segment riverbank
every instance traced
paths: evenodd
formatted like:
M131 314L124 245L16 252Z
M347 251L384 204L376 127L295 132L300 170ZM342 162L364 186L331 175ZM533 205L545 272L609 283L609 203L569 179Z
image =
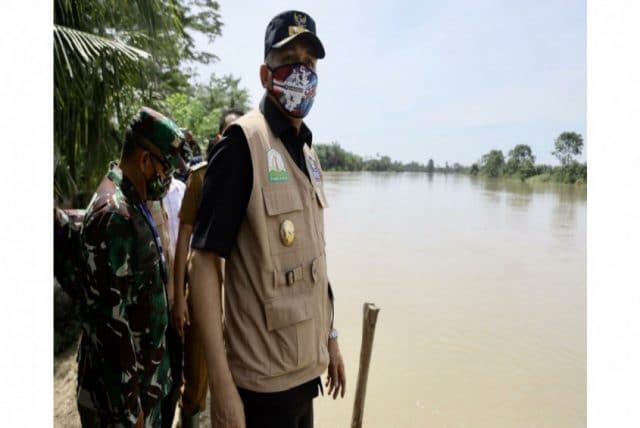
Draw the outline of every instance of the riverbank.
M336 169L325 169L324 172L355 173L369 172L373 173L377 172L398 173L420 173L433 176L435 174L450 175L457 176L455 175L474 177L479 177L493 179L501 179L532 184L546 183L553 184L562 184L580 186L587 186L587 179L579 178L572 182L564 182L555 175L551 173L547 173L537 174L527 178L523 181L518 176L502 175L495 177L491 177L481 174L474 174L468 171L450 172L438 171L434 172L414 171L369 171L363 170L347 171Z
M586 186L588 181L581 179L583 178L578 178L575 182L571 183L564 183L554 178L552 174L548 173L543 174L535 175L526 179L525 182L530 184L543 183L553 183L573 185L580 186Z
M514 178L522 181L538 176L537 181L570 184L576 183L582 185L586 184L587 178L587 164L577 161L576 156L581 156L583 144L582 136L575 133L562 133L555 143L555 149L552 153L562 164L554 166L545 164L536 164L536 158L528 145L519 144L509 151L506 158L501 150L492 150L470 166L465 166L457 162L450 165L447 161L444 166L435 164L434 159L429 159L426 165L415 161L407 163L392 160L389 156L378 156L367 159L343 149L338 143L326 144L314 144L314 148L325 171L376 172L421 172L429 174L439 173L450 174L461 174L475 176Z

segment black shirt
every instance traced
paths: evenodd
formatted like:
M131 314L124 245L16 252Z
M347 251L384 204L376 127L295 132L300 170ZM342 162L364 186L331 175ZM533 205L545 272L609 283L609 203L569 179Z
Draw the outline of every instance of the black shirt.
M193 231L192 248L215 252L219 257L228 258L236 242L238 230L245 216L253 185L253 173L252 162L247 139L240 127L234 126L226 134L213 148L210 154L203 185L202 194ZM264 96L260 104L260 108L272 132L279 137L297 166L309 177L305 161L303 149L304 143L312 145L312 133L303 122L299 133L284 114L280 111L270 98ZM318 387L322 388L320 377L286 391L275 393L260 393L239 389L243 401L259 406L270 405L295 404L314 398L318 395Z

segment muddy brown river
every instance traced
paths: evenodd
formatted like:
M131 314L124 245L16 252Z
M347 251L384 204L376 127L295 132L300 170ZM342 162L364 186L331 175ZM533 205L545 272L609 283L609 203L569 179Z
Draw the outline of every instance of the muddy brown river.
M316 428L350 427L357 374L362 322L362 303L373 302L381 307L376 334L365 409L364 426L370 428L410 427L565 428L586 427L586 187L552 184L523 184L518 182L450 175L410 173L327 173L326 188L330 207L326 212L327 253L330 279L336 292L336 321L348 371L348 391L344 400L316 399Z

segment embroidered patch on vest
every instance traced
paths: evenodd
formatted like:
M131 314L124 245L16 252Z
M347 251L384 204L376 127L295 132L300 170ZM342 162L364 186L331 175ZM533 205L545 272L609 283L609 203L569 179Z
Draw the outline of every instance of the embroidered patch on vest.
M319 168L314 157L315 156L309 155L306 156L307 161L307 165L310 173L315 182L320 182L321 180L321 173Z
M267 150L267 156L268 178L270 182L285 182L289 180L289 176L284 164L284 161L281 154L274 149Z

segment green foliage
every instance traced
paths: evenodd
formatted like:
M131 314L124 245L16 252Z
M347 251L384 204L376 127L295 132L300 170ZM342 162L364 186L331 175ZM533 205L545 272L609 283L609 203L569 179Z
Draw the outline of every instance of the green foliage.
M393 162L389 156L384 156L374 159L368 160L365 162L364 169L368 171L397 171L399 166L398 164Z
M425 166L415 161L411 162L403 165L401 170L403 171L414 172L425 172L426 170Z
M323 168L327 170L344 171L359 171L363 169L363 161L361 157L348 152L341 147L337 142L328 145L324 144L315 144L314 148L319 158Z
M570 164L574 161L574 156L578 156L582 153L583 143L583 139L580 134L573 132L564 132L556 139L554 144L555 148L552 153L561 163L564 167Z
M553 172L553 167L549 165L540 164L535 166L535 175L552 174Z
M532 152L531 148L527 145L519 144L509 151L508 159L505 166L505 174L511 176L517 176L523 181L536 174L535 165L535 157Z
M482 173L490 177L498 177L504 174L505 162L504 156L501 150L491 150L490 152L482 156L480 168Z
M396 161L392 161L390 157L377 155L376 158L364 160L359 156L345 150L337 143L328 144L314 144L315 149L325 170L344 171L394 171L399 172L406 171L415 172L466 173L476 176L480 174L491 177L507 176L516 178L524 182L545 182L552 181L583 184L587 181L587 165L575 161L563 166L555 167L541 164L535 165L535 157L529 145L517 145L509 151L509 158L505 161L502 150L492 150L483 156L479 163L475 163L467 168L456 162L452 166L447 162L442 166L435 166L433 159L429 159L426 166L415 161L406 164Z
M467 169L459 163L455 162L451 168L450 169L451 172L456 173L462 173L466 172Z
M559 135L554 144L555 150L551 153L561 162L561 166L553 169L552 174L555 180L564 183L579 183L584 184L587 180L587 167L586 163L580 163L574 160L574 156L579 156L582 152L583 144L583 138L580 134L573 132L564 132Z
M361 157L345 150L336 142L329 144L314 144L314 148L321 162L323 169L337 171L379 171L408 172L445 172L462 173L466 172L465 167L456 162L451 168L447 163L444 168L436 167L432 159L426 165L413 161L405 164L399 161L394 161L388 156L382 156L378 155L374 158L365 160Z
M536 170L535 165L532 161L527 159L521 162L518 167L517 171L515 175L523 182L527 179L535 175L536 175Z
M568 164L557 167L541 164L536 166L535 157L529 145L521 144L517 145L509 151L509 156L507 161L501 150L492 150L483 156L479 163L474 163L468 168L456 162L452 166L446 161L444 167L435 165L433 159L429 159L426 166L415 161L406 164L396 161L392 161L390 157L377 155L376 158L364 160L360 157L341 148L339 143L335 142L329 145L323 144L314 144L315 149L325 170L346 171L396 171L455 173L466 173L476 176L480 174L491 177L507 176L516 178L524 182L541 182L556 181L564 183L571 183L584 184L587 180L587 168L586 164L573 161Z
M587 167L586 163L581 163L574 161L556 168L553 173L555 180L564 183L575 183L577 182L586 183L587 179Z
M218 132L220 116L225 109L236 108L244 111L248 109L249 96L247 90L239 87L239 80L229 75L219 78L212 74L209 85L196 85L192 90L192 96L181 92L177 92L170 95L163 101L163 112L173 119L177 124L190 130L197 141L204 146L208 140L214 137Z
M145 51L128 45L117 39L111 39L76 30L60 25L54 25L54 52L59 65L63 61L70 78L74 78L74 68L77 73L82 73L85 67L91 67L91 64L102 58L108 58L120 67L126 67L130 65L130 61L135 61L146 59L150 59L151 55Z
M551 182L553 178L552 174L550 173L545 173L541 174L535 175L527 179L527 183L532 183L530 184L539 183L544 183Z
M57 200L76 206L83 206L105 172L108 161L118 158L124 126L141 105L147 105L162 111L162 101L175 92L190 92L189 73L180 67L186 61L206 63L216 59L212 53L196 51L192 35L188 31L205 32L212 42L221 32L221 22L217 2L206 0L173 0L169 3L158 0L139 0L132 2L121 0L54 0L54 146L57 164L54 179Z
M571 160L573 155L580 155L582 146L582 138L579 134L571 132L564 132L556 141L556 149L552 154L559 155L564 163L558 167L554 167L547 165L535 165L535 157L529 145L520 144L511 149L506 164L501 151L493 150L483 156L480 165L473 164L468 172L473 175L481 174L492 177L505 176L517 178L522 181L539 182L554 181L564 183L587 183L587 168L585 164Z
M509 151L508 159L505 166L504 173L505 175L517 177L522 181L524 181L530 177L536 175L535 158L529 145L519 144Z
M429 159L427 164L426 171L428 173L433 173L435 169L434 163L433 159Z

